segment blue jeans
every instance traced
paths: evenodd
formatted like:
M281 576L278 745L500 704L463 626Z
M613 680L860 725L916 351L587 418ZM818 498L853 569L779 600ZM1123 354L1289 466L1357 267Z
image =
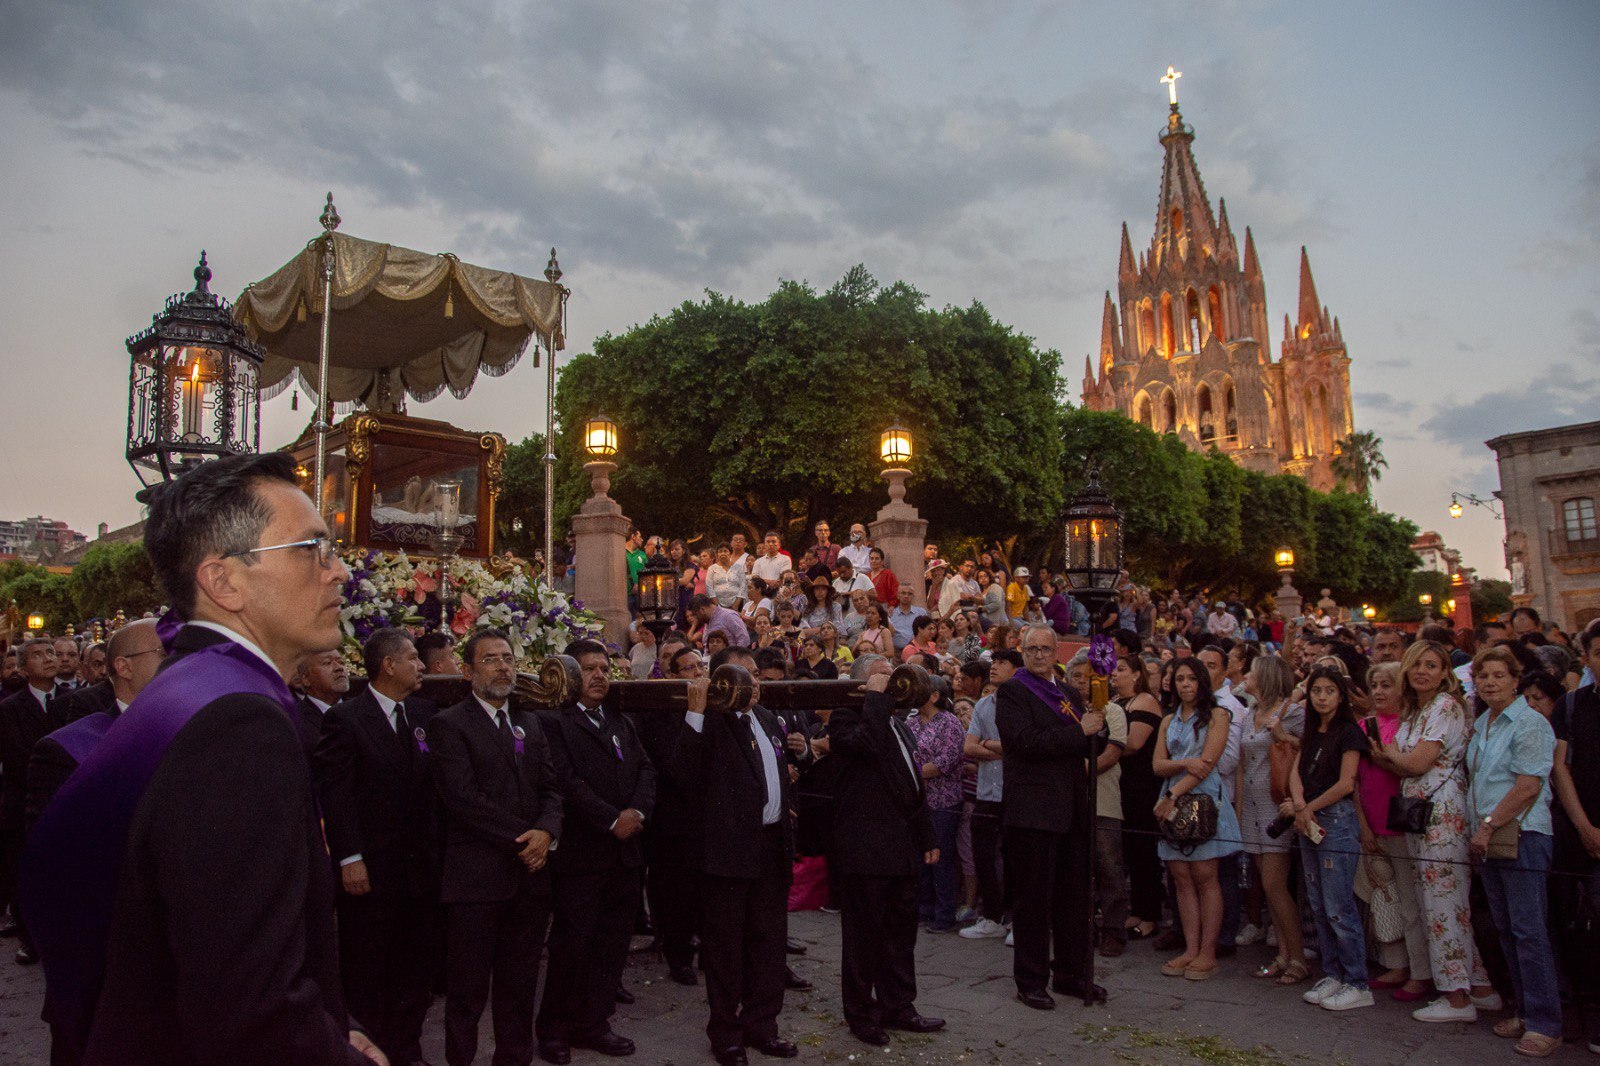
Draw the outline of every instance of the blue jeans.
M961 813L958 807L947 810L930 810L936 845L940 853L937 863L921 867L919 919L938 928L947 929L953 926L958 892L958 874L957 835Z
M1316 846L1303 836L1299 840L1308 905L1314 916L1324 973L1344 984L1365 990L1368 981L1364 932L1354 894L1354 880L1360 853L1358 818L1352 800L1344 799L1316 813L1314 819L1326 833L1322 843Z
M1523 1018L1530 1031L1559 1038L1564 1033L1553 949L1548 935L1547 912L1547 881L1553 855L1553 838L1547 834L1524 831L1519 834L1517 860L1486 859L1481 868L1483 884L1512 979L1516 1015Z

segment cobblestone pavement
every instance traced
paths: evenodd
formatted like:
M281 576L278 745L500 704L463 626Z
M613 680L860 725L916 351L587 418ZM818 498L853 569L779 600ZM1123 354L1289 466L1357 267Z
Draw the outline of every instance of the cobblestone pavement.
M1000 940L968 941L953 935L922 935L918 943L919 1011L948 1019L946 1032L925 1036L895 1033L888 1050L871 1048L852 1037L842 1023L837 983L838 919L825 913L792 914L790 933L810 948L805 956L791 958L795 969L818 986L811 992L790 993L779 1029L802 1046L801 1061L889 1064L1202 1063L1211 1066L1326 1063L1352 1066L1517 1061L1510 1042L1494 1038L1488 1027L1497 1014L1472 1025L1425 1025L1411 1020L1407 1009L1380 992L1377 1007L1335 1015L1299 1002L1304 985L1285 990L1248 976L1272 954L1264 947L1245 948L1208 982L1194 983L1159 975L1160 957L1146 943L1133 945L1120 960L1099 960L1101 982L1109 988L1111 1003L1093 1008L1060 997L1053 1012L1036 1012L1016 1002L1010 974L1011 952ZM642 950L633 955L624 981L637 997L636 1006L619 1007L613 1028L636 1041L640 1051L629 1062L669 1064L709 1063L703 987L685 988L669 982L659 957ZM37 968L17 968L9 959L15 941L6 941L0 960L0 1066L48 1063L48 1041L38 1017L43 983ZM442 997L432 1006L423 1051L436 1066L443 1066ZM1572 1062L1590 1059L1581 1042L1567 1043L1555 1059ZM492 1039L486 1012L478 1062L487 1063ZM606 1061L594 1052L576 1051L575 1064Z

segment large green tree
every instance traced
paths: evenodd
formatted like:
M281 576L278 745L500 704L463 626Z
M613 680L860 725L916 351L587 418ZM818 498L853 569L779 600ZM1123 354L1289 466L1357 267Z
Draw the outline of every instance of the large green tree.
M1387 461L1382 452L1382 439L1370 431L1355 431L1339 442L1332 464L1333 473L1342 485L1370 500L1373 483L1381 478L1383 469L1387 467Z
M155 579L152 563L142 543L137 542L98 543L90 546L70 576L73 598L80 618L111 617L120 609L130 617L136 617L161 605L165 598Z
M917 442L910 496L940 536L1038 532L1061 514L1058 355L998 324L981 305L931 310L920 292L902 281L882 287L859 266L824 293L798 282L784 282L764 303L746 304L713 293L619 335L605 335L563 370L557 397L562 517L570 515L587 494L576 437L584 419L602 410L618 421L622 440L612 491L635 521L647 528L691 532L742 529L756 539L769 528L798 539L818 519L842 522L869 518L885 500L877 438L895 420L911 429Z

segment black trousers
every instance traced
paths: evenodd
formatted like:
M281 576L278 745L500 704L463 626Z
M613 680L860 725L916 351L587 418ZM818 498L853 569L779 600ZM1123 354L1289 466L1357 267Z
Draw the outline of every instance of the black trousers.
M755 879L739 879L705 875L703 881L703 914L701 950L710 1016L706 1030L713 1049L743 1045L745 1036L755 1039L775 1039L778 1035L777 1018L782 1009L785 990L788 888L793 875L784 845L784 827L775 824L762 832L760 871Z
M590 1038L607 1032L637 915L641 891L640 870L624 868L598 873L573 873L553 876L552 916L545 990L537 1016L536 1031L540 1041L565 1041Z
M833 876L835 899L841 912L842 951L841 970L844 1016L851 1027L882 1025L883 1021L913 1014L916 989L914 950L917 936L917 918L920 881L916 874L890 878L837 872Z
M1159 837L1152 821L1147 828L1143 821L1125 819L1122 832L1124 864L1130 883L1130 914L1140 920L1160 924L1166 894L1163 883L1164 870L1157 849Z
M694 958L694 937L701 932L702 916L702 876L700 870L685 853L669 857L657 856L651 860L646 873L646 888L653 926L664 958L669 967L689 966Z
M972 850L977 879L982 916L999 924L1010 911L1012 903L1010 879L1003 876L1000 868L1002 804L998 801L976 800L971 821Z
M1008 827L1003 831L1009 871L1015 880L1016 905L1013 916L1014 976L1019 992L1043 992L1051 976L1071 983L1087 979L1091 906L1088 873L1090 839L1085 827L1063 833Z
M431 1000L431 978L437 932L434 927L435 902L433 897L354 896L341 892L337 900L341 976L347 1009L365 1027L373 1040L392 1062L409 1063L421 1060L420 1035Z
M494 902L452 903L446 905L446 1060L449 1066L471 1066L477 1050L479 1022L493 992L494 1065L499 1066L526 1066L533 1058L533 1023L540 958L549 924L550 898L520 891L509 900Z

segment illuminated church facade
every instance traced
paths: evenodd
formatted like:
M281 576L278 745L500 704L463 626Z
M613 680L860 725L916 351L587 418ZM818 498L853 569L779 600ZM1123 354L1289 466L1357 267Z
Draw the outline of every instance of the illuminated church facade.
M1336 481L1331 467L1340 442L1353 430L1348 356L1339 322L1318 299L1307 254L1302 247L1297 316L1286 316L1277 360L1271 352L1264 281L1252 234L1247 226L1242 257L1222 200L1214 216L1192 153L1193 129L1184 123L1176 101L1175 72L1170 71L1166 83L1174 87L1167 127L1160 137L1165 155L1156 225L1149 249L1135 258L1125 222L1122 229L1117 298L1106 292L1099 357L1087 358L1081 400L1091 410L1117 410L1159 432L1173 432L1193 450L1216 448L1247 468L1270 474L1289 472L1305 478L1317 489L1330 490Z

